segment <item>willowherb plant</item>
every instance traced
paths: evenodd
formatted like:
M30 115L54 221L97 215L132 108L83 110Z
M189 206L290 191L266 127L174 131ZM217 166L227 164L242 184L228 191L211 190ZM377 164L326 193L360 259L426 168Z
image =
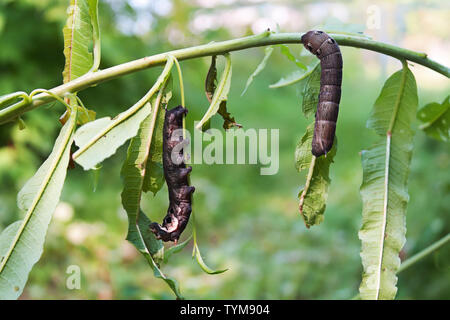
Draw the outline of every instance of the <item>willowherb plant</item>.
M50 155L19 193L17 199L18 207L26 212L24 218L8 226L0 235L0 299L16 299L21 295L31 270L42 254L47 230L60 196L69 163L72 159L86 170L96 169L101 162L114 155L118 148L129 140L128 154L121 171L123 181L122 204L128 216L129 225L127 239L142 253L156 276L166 282L178 298L183 298L177 281L165 275L161 270L171 255L181 251L193 238L193 254L203 271L210 274L222 273L227 270L213 270L203 260L197 243L194 217L192 212L193 235L165 251L161 240L177 240L186 226L191 209L191 194L193 190L188 181L189 169L182 164L175 166L169 162L163 146L168 146L169 131L164 132L165 118L175 115L168 127L185 128L184 111L186 106L180 61L203 57L212 57L210 68L205 77L205 91L210 105L195 129L206 130L210 127L210 119L218 113L224 120L223 129L240 126L227 110L227 101L232 79L232 64L230 51L265 46L265 57L247 81L243 95L255 78L266 66L275 49L279 47L284 55L295 63L298 69L270 87L276 88L300 82L304 84L302 108L306 117L316 114L316 123L308 126L295 151L297 171L307 171L306 181L299 195L299 209L307 228L323 222L330 180L329 171L337 150L335 131L341 91L342 59L339 46L362 48L391 56L401 61L403 67L387 79L376 101L367 124L378 136L378 141L362 153L363 180L360 191L363 203L362 224L359 236L362 242L361 256L364 269L360 291L361 299L393 299L396 294L397 273L450 240L449 235L409 261L400 264L399 253L405 242L405 220L408 197L407 183L412 154L412 141L414 133L411 127L418 105L416 81L408 66L408 61L423 65L449 78L450 69L430 59L427 55L372 40L360 33L311 31L306 33L276 33L267 31L257 35L167 52L135 60L99 71L101 54L98 0L71 0L67 21L63 30L65 63L63 84L50 90L36 89L29 94L21 91L0 97L0 124L12 121L21 121L21 115L55 99L65 105L66 111L60 120L63 125ZM92 86L134 72L161 65L165 65L158 79L144 96L128 109L112 118L95 119L95 111L86 108L76 93ZM442 104L434 103L426 106L418 112L422 130L436 139L448 141L449 123L441 120L449 115L449 96ZM170 198L169 211L162 227L152 221L141 209L142 194L151 190L155 195L162 187L165 180L169 186ZM171 92L171 73L174 66L177 70L183 110L168 108ZM285 44L302 44L321 60L303 54L298 60ZM223 55L225 62L224 68L217 80L216 58ZM184 208L181 216L170 212L174 209ZM78 148L72 155L70 150L74 142Z

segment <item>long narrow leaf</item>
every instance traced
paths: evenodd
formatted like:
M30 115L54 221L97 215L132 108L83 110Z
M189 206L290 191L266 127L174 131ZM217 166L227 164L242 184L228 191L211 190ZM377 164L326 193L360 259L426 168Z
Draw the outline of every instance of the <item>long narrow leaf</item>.
M121 175L124 184L124 188L121 195L122 199L122 204L126 211L128 216L129 224L127 239L142 253L149 263L153 270L155 276L164 280L171 288L178 298L182 298L177 282L174 280L165 276L159 268L159 264L164 260L164 247L162 241L156 239L154 234L150 231L149 226L151 222L140 207L141 200L144 189L145 176L149 173L145 172L152 168L147 165L151 160L152 144L154 143L155 129L160 111L160 106L164 92L164 83L162 88L159 92L158 95L151 100L152 108L151 113L142 121L137 135L131 141L128 149L127 158L121 170Z
M407 183L412 153L412 144L413 132L410 126L416 112L418 102L415 78L404 62L403 69L395 73L386 81L382 90L374 105L373 111L366 126L373 129L380 136L380 140L368 150L362 152L363 180L360 190L363 202L362 225L359 236L362 242L361 256L364 269L360 291L361 299L393 299L397 291L396 285L397 281L396 273L400 265L399 253L405 243L406 223L406 209L408 200Z
M306 70L296 70L291 73L285 77L281 78L280 80L273 84L269 85L269 88L278 88L288 86L299 82L305 79L313 73L318 65L319 65L319 61L317 61L313 64L307 65ZM319 73L320 75L320 70Z
M27 182L18 195L17 201L19 208L26 211L24 219L15 223L3 231L0 237L1 241L0 252L1 256L0 273L0 299L15 299L20 296L27 281L29 273L42 254L47 229L54 211L58 203L65 178L70 156L70 150L73 140L73 133L76 123L76 107L70 118L63 127L56 141L52 152L33 177Z
M63 79L65 83L81 76L89 71L93 65L93 60L92 53L89 51L89 47L92 42L93 36L93 31L89 9L89 5L87 0L71 0L68 10L68 16L66 24L63 29L64 41L64 45L65 67L63 73Z
M213 96L212 101L207 111L199 123L197 123L196 128L200 130L207 121L214 115L218 112L221 103L227 100L227 98L230 88L231 82L232 70L230 54L226 54L226 64L220 80L218 85L215 91Z
M98 12L98 0L88 0L89 10L90 17L91 21L93 37L93 63L92 67L90 71L97 71L100 65L101 55L100 29L99 25Z
M253 81L255 77L261 73L266 66L268 61L274 50L274 46L269 46L265 48L265 53L264 57L255 70L249 77L247 81L244 89L240 96L242 96L245 94L250 85Z

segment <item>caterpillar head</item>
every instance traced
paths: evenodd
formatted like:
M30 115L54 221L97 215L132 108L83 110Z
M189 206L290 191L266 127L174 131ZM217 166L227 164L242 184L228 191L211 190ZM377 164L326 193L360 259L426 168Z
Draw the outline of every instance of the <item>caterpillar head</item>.
M317 55L317 51L320 47L324 41L325 41L329 38L327 34L322 31L314 30L313 30L306 33L302 36L301 41L306 48L312 53L316 55Z

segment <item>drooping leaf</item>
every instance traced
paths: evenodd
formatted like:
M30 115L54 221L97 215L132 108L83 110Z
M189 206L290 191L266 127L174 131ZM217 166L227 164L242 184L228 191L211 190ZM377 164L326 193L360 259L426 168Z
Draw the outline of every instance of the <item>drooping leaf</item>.
M232 70L230 54L229 53L225 54L226 64L218 85L215 91L210 105L207 111L204 115L202 119L196 124L196 129L202 129L206 122L214 115L218 112L221 103L227 100L228 93L230 89L231 82Z
M91 69L93 65L93 59L92 54L89 49L93 39L93 31L89 9L89 5L87 0L71 0L68 10L68 16L65 27L63 28L64 42L65 67L63 73L63 82L66 83L83 75Z
M167 80L174 62L173 58L169 58L163 71L156 82L143 98L140 99L137 103L127 110L121 113L112 119L108 117L102 118L88 123L79 128L75 135L75 143L79 148L73 155L73 159L87 170L91 169L97 164L114 154L119 147L129 139L133 137L137 134L141 122L149 115L151 107L148 102L152 96L156 93Z
M278 46L280 49L282 54L288 58L288 60L289 60L295 63L297 67L306 71L307 69L307 68L303 62L295 57L291 52L288 46L283 44L278 45Z
M223 273L227 271L229 269L219 269L215 270L206 265L202 257L196 241L194 238L194 243L193 256L195 257L197 262L201 268L204 272L211 275Z
M226 101L222 101L219 107L218 113L221 115L224 121L223 123L223 127L226 131L227 130L234 127L241 128L242 128L242 125L237 123L236 122L234 117L228 112L227 107Z
M190 235L186 240L171 247L165 251L164 258L164 263L167 263L170 257L175 254L182 251L185 248L192 238L192 235Z
M164 247L161 240L157 240L155 235L149 230L150 220L141 209L141 199L144 191L145 177L148 175L147 170L152 168L148 164L151 159L152 148L156 134L155 130L156 128L158 116L161 112L161 103L164 92L165 83L156 97L152 97L151 101L152 109L150 114L141 122L137 135L130 142L127 154L127 158L121 170L121 175L124 186L122 194L122 204L128 215L129 225L127 239L142 253L149 263L153 270L155 276L164 280L171 288L178 298L182 298L177 282L163 274L159 267L164 258Z
M163 128L164 125L165 111L172 95L170 85L165 85L160 103L159 111L157 115L152 141L150 147L149 159L147 160L145 174L142 189L145 192L151 191L155 195L163 186L165 182L162 160Z
M331 181L329 177L329 168L333 160L336 153L337 143L336 138L330 151L327 155L316 158L311 152L311 146L314 129L314 122L308 126L305 134L298 143L295 154L297 171L309 170L304 187L299 191L299 211L303 218L307 229L311 226L320 224L324 219L324 214L326 207L326 202L328 195L328 187Z
M42 254L47 229L54 211L58 203L65 178L70 156L70 150L73 140L73 133L76 123L76 107L71 116L63 127L54 145L52 152L35 174L24 186L18 194L17 201L19 208L27 212L24 219L15 223L4 230L1 236L0 252L1 256L0 271L0 299L15 299L20 296L27 281L29 273Z
M98 0L88 0L89 9L89 13L91 21L92 28L93 44L93 63L92 67L90 71L97 71L100 65L101 55L100 29L99 25L98 12Z
M211 57L211 62L205 81L205 94L210 104L212 101L213 96L216 89L217 74L217 70L216 65L217 55L216 57L215 55Z
M144 256L153 270L154 276L166 282L175 294L179 300L183 298L177 281L172 278L166 276L160 269L159 263L162 262L163 256L163 250L164 248L161 241L156 239L153 233L150 231L149 226L151 222L145 214L139 210L139 214L134 216L129 214L128 216L129 220L129 228L127 238Z
M322 26L313 29L321 30L331 35L336 34L342 35L346 35L358 37L369 39L371 39L371 37L363 33L366 29L366 25L363 24L345 23L335 18L330 18L332 19L327 19L326 23Z
M449 141L450 135L450 96L446 96L448 97L440 104L435 102L427 104L417 112L417 119L422 123L419 128L423 130L427 135L437 140L446 142Z
M403 69L395 73L387 79L379 96L374 105L372 113L367 123L368 127L374 129L381 139L369 149L362 152L363 180L360 190L363 202L363 209L362 226L358 236L362 242L361 256L364 269L360 291L361 299L393 299L397 291L396 285L397 281L396 273L400 265L399 253L405 243L406 223L406 210L408 199L407 183L413 147L412 143L413 133L411 129L411 123L416 112L418 102L415 78L404 61Z
M112 119L109 117L102 118L88 123L78 129L75 136L75 142L79 149L72 158L86 170L90 170L96 165L115 153L118 148L129 139L136 135L140 124L149 114L151 107L149 102L142 105L136 105ZM133 114L130 110L135 111Z
M306 83L303 91L302 110L304 114L307 118L315 114L317 108L318 98L320 90L320 85L321 69L320 64L317 64L310 74L306 81Z
M244 95L256 76L263 71L267 64L267 62L271 55L274 50L274 46L269 46L265 48L265 53L264 57L255 70L249 77L247 81L244 89L240 96Z
M291 73L285 77L281 78L280 80L273 84L269 85L269 88L278 88L288 86L299 82L303 80L309 76L314 72L319 63L318 59L314 64L308 65L307 64L306 70L296 70ZM320 71L319 74L320 76Z

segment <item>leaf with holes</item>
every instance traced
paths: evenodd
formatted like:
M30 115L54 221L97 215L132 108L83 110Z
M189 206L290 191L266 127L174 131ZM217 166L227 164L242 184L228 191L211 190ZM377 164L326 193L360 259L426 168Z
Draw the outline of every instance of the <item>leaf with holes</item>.
M217 87L215 91L210 105L208 109L201 120L197 124L195 128L201 130L208 120L217 113L219 109L222 102L227 101L227 97L230 89L231 82L232 70L230 54L225 54L226 62L224 69Z

